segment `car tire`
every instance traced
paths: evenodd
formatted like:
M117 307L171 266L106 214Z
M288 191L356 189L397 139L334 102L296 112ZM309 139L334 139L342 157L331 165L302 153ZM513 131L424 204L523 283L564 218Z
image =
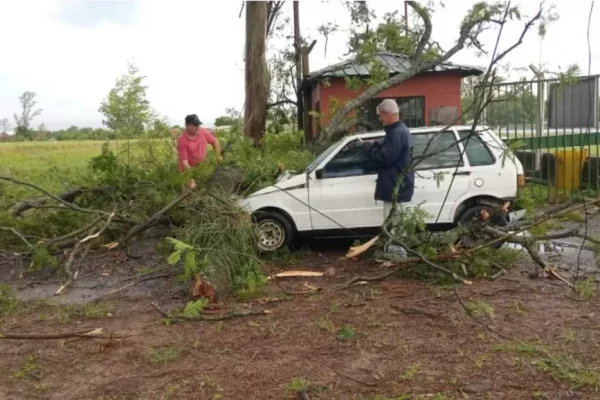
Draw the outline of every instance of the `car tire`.
M274 252L282 249L285 247L291 247L294 237L294 230L291 223L282 214L275 212L269 211L267 212L260 212L256 214L255 219L258 229L258 247L261 252L266 253Z
M471 221L479 217L482 211L486 211L491 215L498 210L493 207L488 205L477 205L469 208L463 212L459 219L458 224L460 226L466 225ZM481 237L471 237L471 235L467 235L460 239L461 242L476 246L484 243L492 239L485 236ZM491 226L502 227L506 226L508 223L508 215L502 215L500 216L496 216L496 220L491 223ZM499 242L491 246L492 248L497 249L502 247L503 243Z

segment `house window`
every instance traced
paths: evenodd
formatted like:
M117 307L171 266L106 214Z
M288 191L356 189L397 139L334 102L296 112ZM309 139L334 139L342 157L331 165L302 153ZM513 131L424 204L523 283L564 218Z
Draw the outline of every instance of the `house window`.
M413 161L416 165L415 170L439 169L446 168L454 168L464 165L455 135L452 130L445 132L437 132L418 134L412 134L413 147L412 152Z
M402 97L394 98L399 106L402 118L408 127L420 127L425 126L425 98L423 95L418 97ZM379 130L383 128L380 123L377 114L376 109L383 99L381 97L376 99L372 99L367 103L366 108L367 121L372 124L374 130Z

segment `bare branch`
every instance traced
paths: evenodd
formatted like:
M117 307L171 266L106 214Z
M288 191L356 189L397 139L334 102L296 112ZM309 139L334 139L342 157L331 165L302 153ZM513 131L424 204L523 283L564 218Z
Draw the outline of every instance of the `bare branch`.
M420 60L426 46L429 42L431 37L432 31L432 24L430 16L427 10L423 8L420 4L415 1L408 1L407 3L419 16L422 20L425 26L424 32L420 39L414 54L413 53L412 62L418 65L420 62Z
M268 1L267 6L268 17L267 18L267 26L266 33L267 39L272 34L272 30L277 19L280 13L282 7L285 2L283 1ZM241 17L241 11L240 14Z

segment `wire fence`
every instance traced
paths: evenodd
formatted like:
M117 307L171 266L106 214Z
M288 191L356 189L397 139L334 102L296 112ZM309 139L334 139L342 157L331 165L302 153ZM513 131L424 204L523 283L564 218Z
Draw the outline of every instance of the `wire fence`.
M486 125L498 134L509 146L523 165L526 177L527 187L533 195L552 201L570 197L582 192L587 192L597 196L600 192L600 178L599 75L564 79L543 79L528 81L497 83L485 88L493 93L493 101L486 106L480 124Z

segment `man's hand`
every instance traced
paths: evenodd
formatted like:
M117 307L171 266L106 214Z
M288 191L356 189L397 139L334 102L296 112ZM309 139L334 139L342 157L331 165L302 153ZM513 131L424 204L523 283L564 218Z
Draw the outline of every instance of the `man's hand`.
M219 163L219 164L223 162L223 158L221 154L217 154L216 159L217 163Z
M194 179L192 179L188 185L188 187L191 191L192 190L196 189L197 185Z

